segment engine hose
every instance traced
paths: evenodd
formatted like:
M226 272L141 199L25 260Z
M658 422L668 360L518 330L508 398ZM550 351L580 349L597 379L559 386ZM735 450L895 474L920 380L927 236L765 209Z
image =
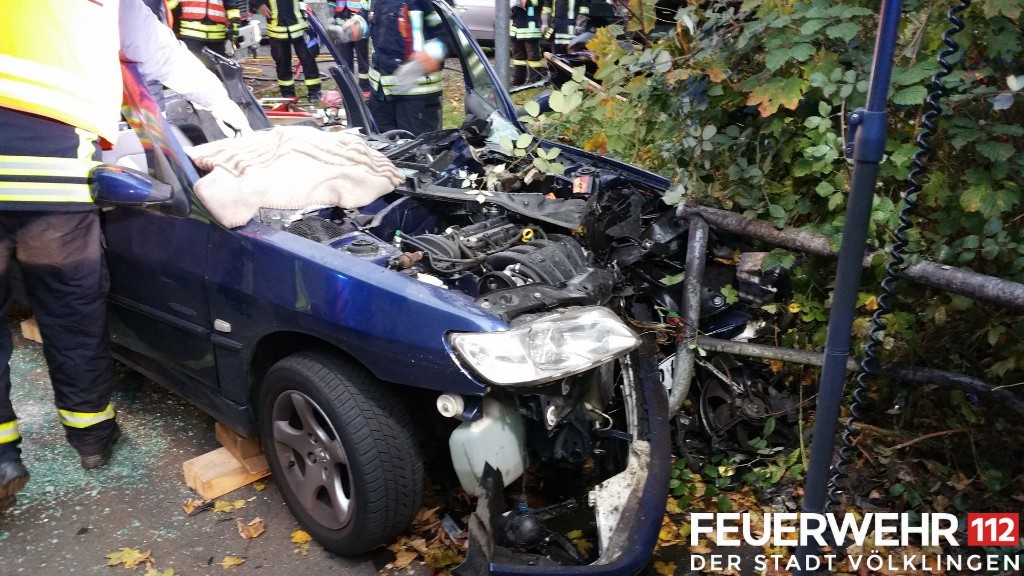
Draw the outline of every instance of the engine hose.
M892 312L898 275L905 261L905 250L909 243L908 232L913 226L911 217L916 206L916 196L922 189L921 179L928 171L927 161L932 149L931 139L936 129L936 122L943 111L940 100L948 91L942 80L952 72L952 66L947 59L961 49L953 36L964 30L964 22L957 15L969 7L971 0L960 0L959 4L948 10L947 17L951 25L944 33L942 39L946 47L936 58L942 69L932 76L932 90L927 97L919 131L915 141L917 148L912 161L912 168L907 178L908 186L902 195L903 206L899 212L899 224L893 232L894 242L890 251L890 259L886 266L886 276L882 282L877 308L873 313L864 356L860 363L850 407L850 415L846 421L834 473L827 493L826 510L831 509L838 503L840 486L854 457L856 449L854 443L859 433L857 425L863 418L863 412L868 400L869 380L879 372L879 357L887 324L883 317Z

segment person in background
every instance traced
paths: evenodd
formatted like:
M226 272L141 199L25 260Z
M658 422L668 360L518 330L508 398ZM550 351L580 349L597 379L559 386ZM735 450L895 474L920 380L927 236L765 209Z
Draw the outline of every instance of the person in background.
M510 23L511 55L513 70L511 82L512 86L518 86L540 82L543 78L541 70L545 67L540 48L541 30L541 0L511 0L511 19Z
M91 469L106 465L121 434L111 402L113 380L106 326L107 274L103 251L98 207L92 202L89 177L99 155L98 138L117 140L123 89L120 58L135 63L145 79L162 82L234 130L250 131L247 119L216 77L179 42L140 0L113 2L67 2L63 0L6 0L0 26L0 171L0 316L5 315L10 298L12 261L18 261L28 300L39 326L59 419L69 442L79 454L81 467ZM11 399L10 361L13 349L9 328L0 329L0 510L13 505L15 495L30 479L21 457L21 437Z
M299 0L260 0L258 11L267 20L267 34L270 39L271 54L275 62L279 88L282 96L288 98L296 96L292 67L292 53L293 49L301 64L309 102L314 105L321 101L321 81L315 57L306 44L305 33L310 26L301 12Z
M343 62L351 68L354 54L356 62L356 70L358 74L359 85L364 94L364 98L369 97L370 90L369 75L369 38L365 37L352 42L339 44L339 52ZM332 6L335 24L341 25L356 16L365 18L370 8L370 0L328 0L328 4Z
M401 129L416 135L441 129L442 123L442 89L440 69L445 55L445 45L440 39L442 31L442 21L429 0L374 0L369 14L370 36L374 50L371 60L369 75L371 93L368 104L380 132Z
M589 0L544 0L541 26L544 38L552 40L552 52L556 54L568 54L568 47L574 36L583 32L588 22L589 8Z
M241 14L239 6L243 0L167 0L167 6L171 13L171 24L180 40L192 51L199 54L205 47L220 55L226 56L225 40L234 40L241 22Z

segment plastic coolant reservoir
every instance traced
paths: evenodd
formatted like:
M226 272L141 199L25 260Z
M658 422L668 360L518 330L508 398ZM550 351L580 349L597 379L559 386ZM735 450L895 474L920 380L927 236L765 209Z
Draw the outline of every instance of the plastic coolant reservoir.
M507 486L520 477L524 470L524 460L522 452L524 441L524 426L522 417L518 412L509 409L499 402L485 397L482 401L482 418L472 422L463 422L452 433L449 439L449 445L453 464L463 489L471 495L475 495L486 463L501 471L504 485Z

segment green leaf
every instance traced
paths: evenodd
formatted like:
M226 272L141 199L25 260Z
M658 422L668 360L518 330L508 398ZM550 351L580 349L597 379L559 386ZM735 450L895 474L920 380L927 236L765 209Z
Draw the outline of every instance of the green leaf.
M990 218L986 223L983 230L986 236L993 236L1003 229L1003 220L1000 218Z
M859 31L859 27L856 22L848 21L833 25L828 27L825 32L829 38L838 39L848 42L854 38Z
M516 141L515 146L517 148L527 148L533 140L535 138L530 134L524 134L519 135Z
M667 276L659 280L660 283L665 286L671 286L679 283L683 281L685 277L685 272L681 272L674 275Z
M1001 161L1008 160L1014 153L1014 149L1012 145L1006 143L989 140L982 140L975 143L975 148L979 154L993 161Z
M511 154L515 148L514 143L508 136L500 136L499 139L499 145L503 152Z
M717 127L713 125L709 124L703 128L701 136L703 140L710 140L717 132Z
M804 80L798 76L788 78L774 78L756 87L750 92L746 101L746 105L756 105L762 117L767 117L772 115L778 110L780 106L791 110L795 110L807 86Z
M719 494L717 501L717 506L719 511L725 513L731 512L733 508L733 503L726 493Z
M830 211L834 212L844 204L845 194L834 194L829 198L828 207Z
M1021 200L1019 191L1008 189L994 189L987 185L982 184L969 187L960 195L960 205L967 212L978 212L989 218L997 216L1013 209Z
M893 103L900 105L911 106L921 104L927 96L928 92L926 88L922 86L911 86L897 91L892 98Z
M787 215L785 209L781 206L777 204L770 204L769 207L769 213L773 218L780 219L784 219Z
M775 428L776 422L775 417L769 417L765 422L764 427L762 432L762 436L766 438L772 434Z
M765 65L769 71L773 72L777 70L789 60L790 56L790 51L785 48L780 48L768 52L765 56Z
M629 0L629 9L631 13L631 17L627 25L628 31L635 31L642 30L646 33L651 31L654 27L656 22L655 7L655 0Z
M572 80L576 82L582 82L586 76L586 68L583 66L577 66L572 69Z
M806 60L815 53L815 49L813 45L808 43L801 43L793 46L790 50L790 56L798 61L802 62Z
M811 19L813 20L808 20L803 23L800 28L800 34L807 35L813 34L825 26L828 22L827 20L817 19Z
M567 112L564 95L559 91L553 91L549 98L549 105L554 112L561 113Z
M815 190L819 196L824 197L828 197L832 195L836 190L833 185L826 181L822 181L816 186Z
M540 107L537 101L533 100L528 100L524 105L524 109L531 117L535 118L539 117L540 113Z

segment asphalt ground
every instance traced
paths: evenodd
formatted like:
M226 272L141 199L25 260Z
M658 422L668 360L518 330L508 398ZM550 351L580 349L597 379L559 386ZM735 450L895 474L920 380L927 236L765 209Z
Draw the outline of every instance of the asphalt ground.
M198 496L185 484L181 463L219 447L214 435L214 420L195 407L142 376L116 363L114 404L124 436L116 446L109 466L88 472L79 466L77 454L67 443L57 417L41 345L24 339L16 322L12 326L15 349L11 362L12 396L23 438L23 459L32 476L14 507L0 514L0 575L47 575L129 574L122 566L108 567L106 555L127 547L151 552L155 569L174 569L173 575L325 573L356 576L375 575L390 557L339 558L311 543L305 556L290 536L299 528L272 482L259 492L251 485L232 492L219 500L247 500L244 507L225 514L208 510L187 517L181 505ZM266 531L256 539L244 540L237 531L236 518L248 522L257 517L265 519ZM229 555L246 560L242 565L226 569L219 564ZM144 574L142 566L134 572Z

